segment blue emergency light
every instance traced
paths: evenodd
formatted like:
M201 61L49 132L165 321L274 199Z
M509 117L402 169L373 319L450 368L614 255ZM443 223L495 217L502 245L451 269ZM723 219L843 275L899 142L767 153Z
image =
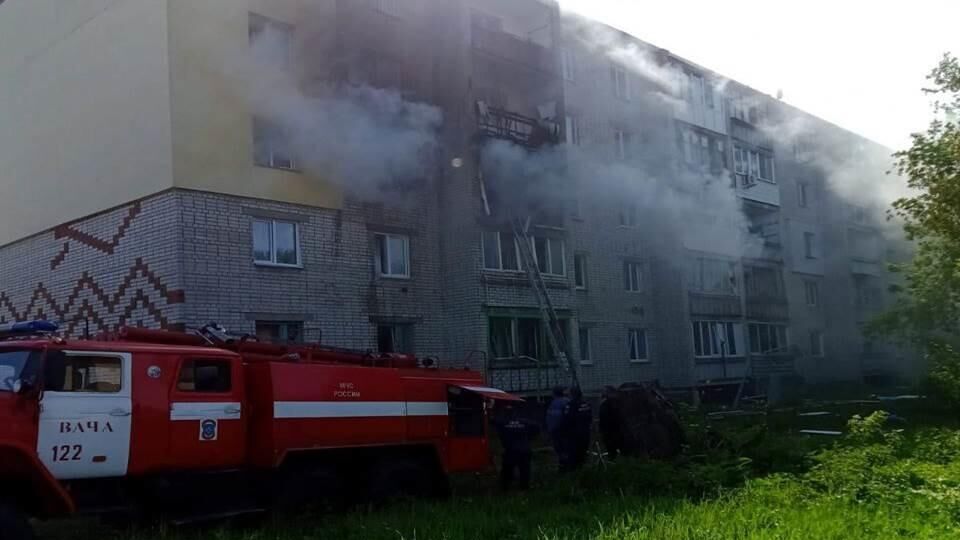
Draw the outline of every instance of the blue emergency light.
M0 324L0 337L5 336L25 335L47 333L52 333L57 331L60 327L55 323L50 321L38 320L39 321L22 322L14 323Z

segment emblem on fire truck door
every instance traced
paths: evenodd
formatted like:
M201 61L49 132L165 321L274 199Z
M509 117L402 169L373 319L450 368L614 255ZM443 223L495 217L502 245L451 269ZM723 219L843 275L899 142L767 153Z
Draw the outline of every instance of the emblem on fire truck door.
M199 437L201 441L207 442L212 441L216 441L218 437L218 421L215 419L205 419L200 422L200 433Z

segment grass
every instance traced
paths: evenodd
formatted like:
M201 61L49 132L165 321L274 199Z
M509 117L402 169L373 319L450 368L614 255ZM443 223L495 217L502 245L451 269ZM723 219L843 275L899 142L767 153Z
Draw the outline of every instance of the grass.
M643 539L687 540L712 539L799 539L960 538L960 431L937 427L919 427L904 433L884 429L880 415L852 421L845 439L829 444L757 427L716 430L699 423L691 428L691 447L679 461L670 464L635 461L588 469L575 476L559 477L540 465L537 485L528 493L500 494L489 477L462 479L456 486L457 496L446 502L402 501L380 511L274 517L265 522L243 527L182 530L155 529L107 533L98 527L72 527L63 538L134 538L138 540L196 540L209 538L225 540L406 540L527 539L550 540L583 539L606 540Z

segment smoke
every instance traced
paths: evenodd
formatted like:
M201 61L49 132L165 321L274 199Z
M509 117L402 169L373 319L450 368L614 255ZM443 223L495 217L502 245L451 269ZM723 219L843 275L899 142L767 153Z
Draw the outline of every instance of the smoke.
M246 55L227 68L249 107L257 117L269 120L277 129L268 134L264 144L288 148L295 155L296 167L311 176L336 184L352 196L367 202L386 200L396 203L430 175L433 154L438 146L437 134L444 118L438 107L406 100L398 91L345 84L317 83L306 86L300 82L289 35L268 27L258 34Z

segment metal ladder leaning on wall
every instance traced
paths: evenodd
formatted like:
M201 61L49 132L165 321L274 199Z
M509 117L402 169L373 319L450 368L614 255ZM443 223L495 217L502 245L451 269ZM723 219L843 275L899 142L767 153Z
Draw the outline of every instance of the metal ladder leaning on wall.
M562 324L553 306L548 290L534 256L532 239L529 234L531 218L526 219L516 218L511 219L513 233L518 244L522 263L532 287L541 313L541 317L547 328L547 338L556 358L564 371L568 371L571 378L572 387L579 388L580 383L576 365L571 361L567 351L567 345L562 328Z

